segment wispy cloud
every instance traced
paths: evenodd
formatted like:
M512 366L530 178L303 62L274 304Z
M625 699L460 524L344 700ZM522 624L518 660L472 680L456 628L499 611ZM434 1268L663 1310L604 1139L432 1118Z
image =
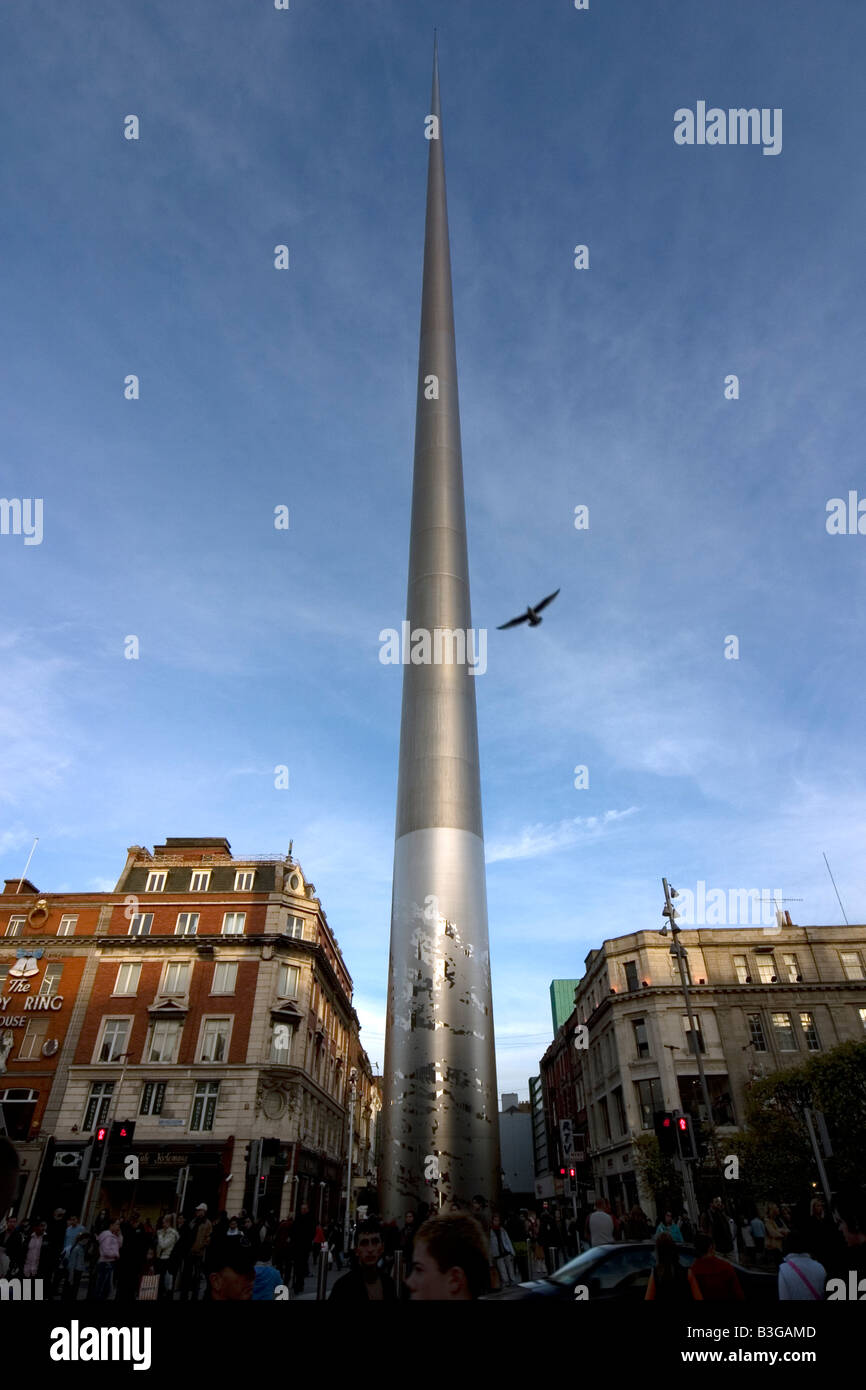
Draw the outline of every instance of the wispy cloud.
M524 828L517 837L507 841L494 842L486 847L486 863L492 863L513 860L535 858L550 854L579 842L597 839L610 826L636 813L640 808L632 806L623 811L609 810L599 816L579 817L561 821L554 825L538 824Z

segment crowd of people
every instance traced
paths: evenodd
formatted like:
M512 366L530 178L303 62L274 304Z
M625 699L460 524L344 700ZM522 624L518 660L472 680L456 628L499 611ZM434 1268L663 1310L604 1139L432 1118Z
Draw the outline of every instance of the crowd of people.
M645 1297L653 1301L740 1300L744 1295L735 1265L776 1273L780 1300L821 1299L829 1278L866 1273L866 1222L827 1208L818 1196L792 1206L773 1203L736 1214L716 1195L701 1213L695 1230L685 1212L664 1211L655 1223L636 1205L627 1212L600 1196L592 1209L565 1216L545 1201L539 1209L496 1210L478 1195L465 1210L455 1201L447 1214L424 1205L406 1212L402 1223L370 1217L357 1222L344 1255L342 1226L335 1220L324 1230L304 1203L295 1217L211 1214L202 1202L191 1217L166 1212L155 1225L134 1209L116 1217L104 1209L89 1228L74 1214L57 1207L49 1218L7 1216L0 1226L0 1278L41 1279L44 1297L73 1302L83 1297L96 1301L148 1299L173 1301L259 1299L301 1295L321 1250L338 1273L329 1301L468 1299L550 1273L585 1249L616 1243L655 1240L655 1260ZM0 1139L0 1213L9 1209L18 1159L8 1141ZM696 1258L681 1262L678 1247L691 1246Z

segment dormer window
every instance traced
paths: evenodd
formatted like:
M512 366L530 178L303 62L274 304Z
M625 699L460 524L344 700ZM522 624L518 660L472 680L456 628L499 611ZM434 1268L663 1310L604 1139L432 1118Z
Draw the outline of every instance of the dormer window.
M243 870L236 872L235 876L234 891L252 891L254 883L254 870Z
M205 892L208 890L210 878L210 871L198 870L191 873L190 887L189 892Z
M165 890L167 879L167 871L150 871L147 878L145 891L149 893L152 892L161 892Z

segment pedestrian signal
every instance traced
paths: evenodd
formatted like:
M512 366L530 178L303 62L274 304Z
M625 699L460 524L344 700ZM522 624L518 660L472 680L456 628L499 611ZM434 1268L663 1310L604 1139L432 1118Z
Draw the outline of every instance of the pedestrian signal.
M677 1134L674 1123L674 1116L672 1112L656 1112L654 1125L661 1152L665 1156L674 1156L677 1152Z

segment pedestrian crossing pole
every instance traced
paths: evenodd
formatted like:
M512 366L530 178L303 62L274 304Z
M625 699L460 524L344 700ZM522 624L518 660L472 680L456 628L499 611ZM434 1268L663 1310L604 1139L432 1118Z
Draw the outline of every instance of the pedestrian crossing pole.
M344 1251L348 1258L349 1250L350 1212L352 1183L352 1167L354 1136L354 1111L356 1095L356 1069L353 1068L350 1073L349 1123L347 1165L347 1181L344 1226Z

